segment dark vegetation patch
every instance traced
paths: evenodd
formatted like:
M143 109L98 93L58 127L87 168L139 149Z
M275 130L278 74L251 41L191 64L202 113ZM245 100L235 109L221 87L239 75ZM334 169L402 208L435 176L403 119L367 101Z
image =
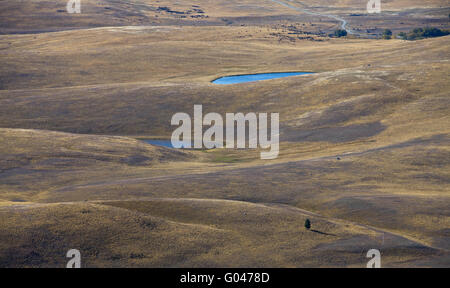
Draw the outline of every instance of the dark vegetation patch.
M165 6L160 6L155 10L158 12L164 12L170 14L179 15L183 15L182 18L186 18L187 14L188 15L192 18L207 18L210 16L205 15L205 13L202 9L198 8L198 6L189 10L185 11L179 11L173 10L169 7Z
M134 166L145 165L152 161L152 158L143 155L135 154L137 155L132 155L121 159L121 162L126 164Z
M400 32L398 36L403 39L406 40L418 40L428 38L432 38L446 36L450 34L450 30L442 30L438 28L427 27L425 28L416 28L407 33L403 32Z
M333 32L335 33L328 35L331 37L336 37L338 38L347 36L347 34L348 34L346 30L340 29L338 29Z

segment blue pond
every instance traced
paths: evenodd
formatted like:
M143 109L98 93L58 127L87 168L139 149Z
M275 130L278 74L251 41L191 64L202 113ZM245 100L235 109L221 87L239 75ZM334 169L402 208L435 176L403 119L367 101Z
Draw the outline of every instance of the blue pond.
M174 146L172 144L171 140L161 140L145 139L141 139L141 141L145 142L145 143L154 145L159 146L170 148L174 148ZM188 149L192 149L190 148L186 148L186 146L194 147L194 143L192 141L190 145L186 145L190 143L186 143L182 143L182 148Z
M142 140L143 142L154 145L159 146L167 147L169 148L173 148L171 141L172 140L155 140L145 139L147 140Z
M265 80L294 76L312 74L314 73L310 72L281 72L279 73L272 73L252 74L229 76L222 77L212 81L212 83L217 84L233 84L258 81Z

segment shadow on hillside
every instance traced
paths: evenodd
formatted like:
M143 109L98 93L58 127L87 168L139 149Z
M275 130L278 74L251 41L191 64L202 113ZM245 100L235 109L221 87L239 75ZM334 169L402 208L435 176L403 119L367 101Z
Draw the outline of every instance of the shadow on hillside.
M310 231L324 235L332 236L336 236L338 235L322 232L317 230L311 229Z

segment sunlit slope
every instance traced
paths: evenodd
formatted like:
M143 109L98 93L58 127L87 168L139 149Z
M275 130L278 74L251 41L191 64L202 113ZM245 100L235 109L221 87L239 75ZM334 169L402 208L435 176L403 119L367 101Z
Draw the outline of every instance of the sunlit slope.
M74 203L0 208L0 222L2 226L0 234L0 267L64 267L68 260L64 255L68 250L75 248L82 251L82 266L87 267L286 267L332 266L337 267L364 267L367 260L364 252L370 247L383 247L383 266L388 267L413 264L419 261L426 266L443 264L438 262L443 253L400 237L349 223L324 219L299 210L246 203L235 201L183 199L154 199L156 200L97 203ZM307 231L303 226L307 217L312 221L312 231Z
M387 41L365 40L349 40L337 39L319 42L302 40L297 42L281 41L274 33L283 33L283 29L248 27L166 27L133 27L103 28L31 35L8 35L0 38L2 62L0 73L0 89L5 90L78 86L142 82L158 84L166 83L193 84L198 82L205 83L225 74L230 74L283 71L311 71L315 72L332 71L343 68L366 68L370 64L372 70L381 65L410 67L428 61L440 61L447 58L449 37L412 42L396 40Z
M126 135L158 135L169 136L173 130L169 122L173 114L180 111L191 113L194 104L203 104L205 112L279 112L284 134L281 141L319 140L344 142L360 138L356 136L320 138L309 134L313 129L353 125L371 125L366 138L395 127L406 126L399 133L410 133L407 137L395 135L396 140L437 132L448 132L448 113L449 68L448 57L449 37L411 42L362 40L332 41L321 43L302 41L302 45L280 44L269 39L253 39L246 43L232 40L237 30L225 35L231 41L213 41L210 28L189 30L186 41L181 40L180 30L171 34L170 30L135 35L121 32L71 32L57 33L52 43L45 39L28 41L30 36L10 36L18 45L7 49L6 64L1 69L4 90L0 91L0 127L56 130L69 132ZM210 80L223 75L272 71L313 71L319 74L229 86L209 84ZM101 47L97 42L102 33L113 35L118 39L107 37ZM190 40L196 34L209 42ZM163 35L175 38L157 42ZM76 46L66 45L64 36ZM55 86L62 88L40 89L47 86ZM84 49L75 43L85 42ZM106 49L104 53L98 54L99 49ZM136 45L125 44L131 41ZM80 37L74 39L70 35Z

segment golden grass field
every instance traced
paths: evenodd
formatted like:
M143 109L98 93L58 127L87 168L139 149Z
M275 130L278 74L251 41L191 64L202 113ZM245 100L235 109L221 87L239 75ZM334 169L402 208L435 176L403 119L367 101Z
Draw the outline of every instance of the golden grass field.
M381 250L383 267L450 267L450 36L415 41L370 39L362 37L329 38L325 35L339 27L339 23L326 17L314 17L271 1L127 1L83 1L81 15L65 14L65 1L0 1L0 267L65 267L67 250L74 248L81 251L83 267L366 267L366 252L373 248ZM175 112L193 113L194 104L203 104L204 113L280 112L280 156L275 160L260 160L258 151L246 149L178 150L145 144L140 138L169 139L174 128L169 122ZM290 3L298 7L346 18L353 29L390 28L395 33L429 25L449 29L449 7L447 1L385 1L386 12L376 16L349 16L364 11L365 1L308 1ZM214 85L211 80L228 75L307 70L316 74L232 85ZM312 231L303 227L307 217L312 223ZM158 9L164 6L184 14Z

